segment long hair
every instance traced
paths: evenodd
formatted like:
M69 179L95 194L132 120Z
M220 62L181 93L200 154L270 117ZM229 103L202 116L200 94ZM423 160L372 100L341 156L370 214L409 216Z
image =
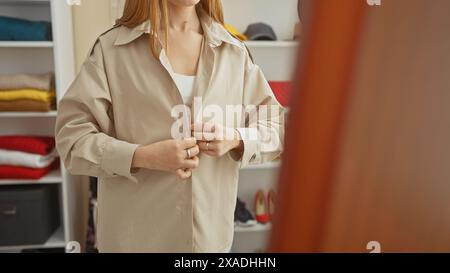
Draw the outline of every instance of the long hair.
M163 30L164 46L167 51L168 44L169 13L167 0L127 0L125 4L123 16L117 20L116 25L121 25L132 28L137 26L144 22L149 20L151 26L149 38L150 38L150 48L154 57L157 58L158 51L159 47L158 32L161 28ZM221 0L200 0L196 7L198 11L200 9L204 11L214 20L224 25L224 18Z

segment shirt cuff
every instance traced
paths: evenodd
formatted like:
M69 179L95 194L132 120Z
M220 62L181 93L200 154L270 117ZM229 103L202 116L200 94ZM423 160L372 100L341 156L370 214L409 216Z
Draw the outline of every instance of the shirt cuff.
M241 161L240 168L244 168L252 164L258 164L259 157L258 156L258 143L257 128L238 128L237 130L239 133L244 144L244 149L242 157L240 161Z
M106 143L103 152L102 160L101 165L102 169L107 173L114 176L122 176L127 178L136 183L138 182L136 178L132 175L131 171L133 157L135 152L139 145L135 144L131 144L123 141L117 140L113 140Z

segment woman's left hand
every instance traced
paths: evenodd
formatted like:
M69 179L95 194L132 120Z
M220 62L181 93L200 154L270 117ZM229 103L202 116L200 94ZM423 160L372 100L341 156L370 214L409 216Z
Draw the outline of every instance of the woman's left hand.
M213 157L221 157L231 151L234 151L239 154L242 154L244 147L243 140L242 142L240 134L236 129L232 128L228 128L218 124L213 124L208 123L204 124L194 124L192 127L193 135L198 141L198 145L201 152Z

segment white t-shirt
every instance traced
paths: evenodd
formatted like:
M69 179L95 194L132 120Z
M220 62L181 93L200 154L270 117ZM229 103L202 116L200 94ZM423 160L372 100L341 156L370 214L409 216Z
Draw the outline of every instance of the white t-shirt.
M194 76L188 76L180 74L174 73L174 80L179 90L185 104L187 104L191 103L194 94L193 93L194 84L196 77Z

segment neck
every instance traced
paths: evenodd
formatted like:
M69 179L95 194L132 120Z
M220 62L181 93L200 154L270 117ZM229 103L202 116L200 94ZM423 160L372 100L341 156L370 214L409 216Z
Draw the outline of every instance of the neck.
M172 4L169 1L168 5L169 13L169 28L179 31L200 31L201 26L200 25L200 21L196 11L195 6L191 6L187 7L179 6Z

